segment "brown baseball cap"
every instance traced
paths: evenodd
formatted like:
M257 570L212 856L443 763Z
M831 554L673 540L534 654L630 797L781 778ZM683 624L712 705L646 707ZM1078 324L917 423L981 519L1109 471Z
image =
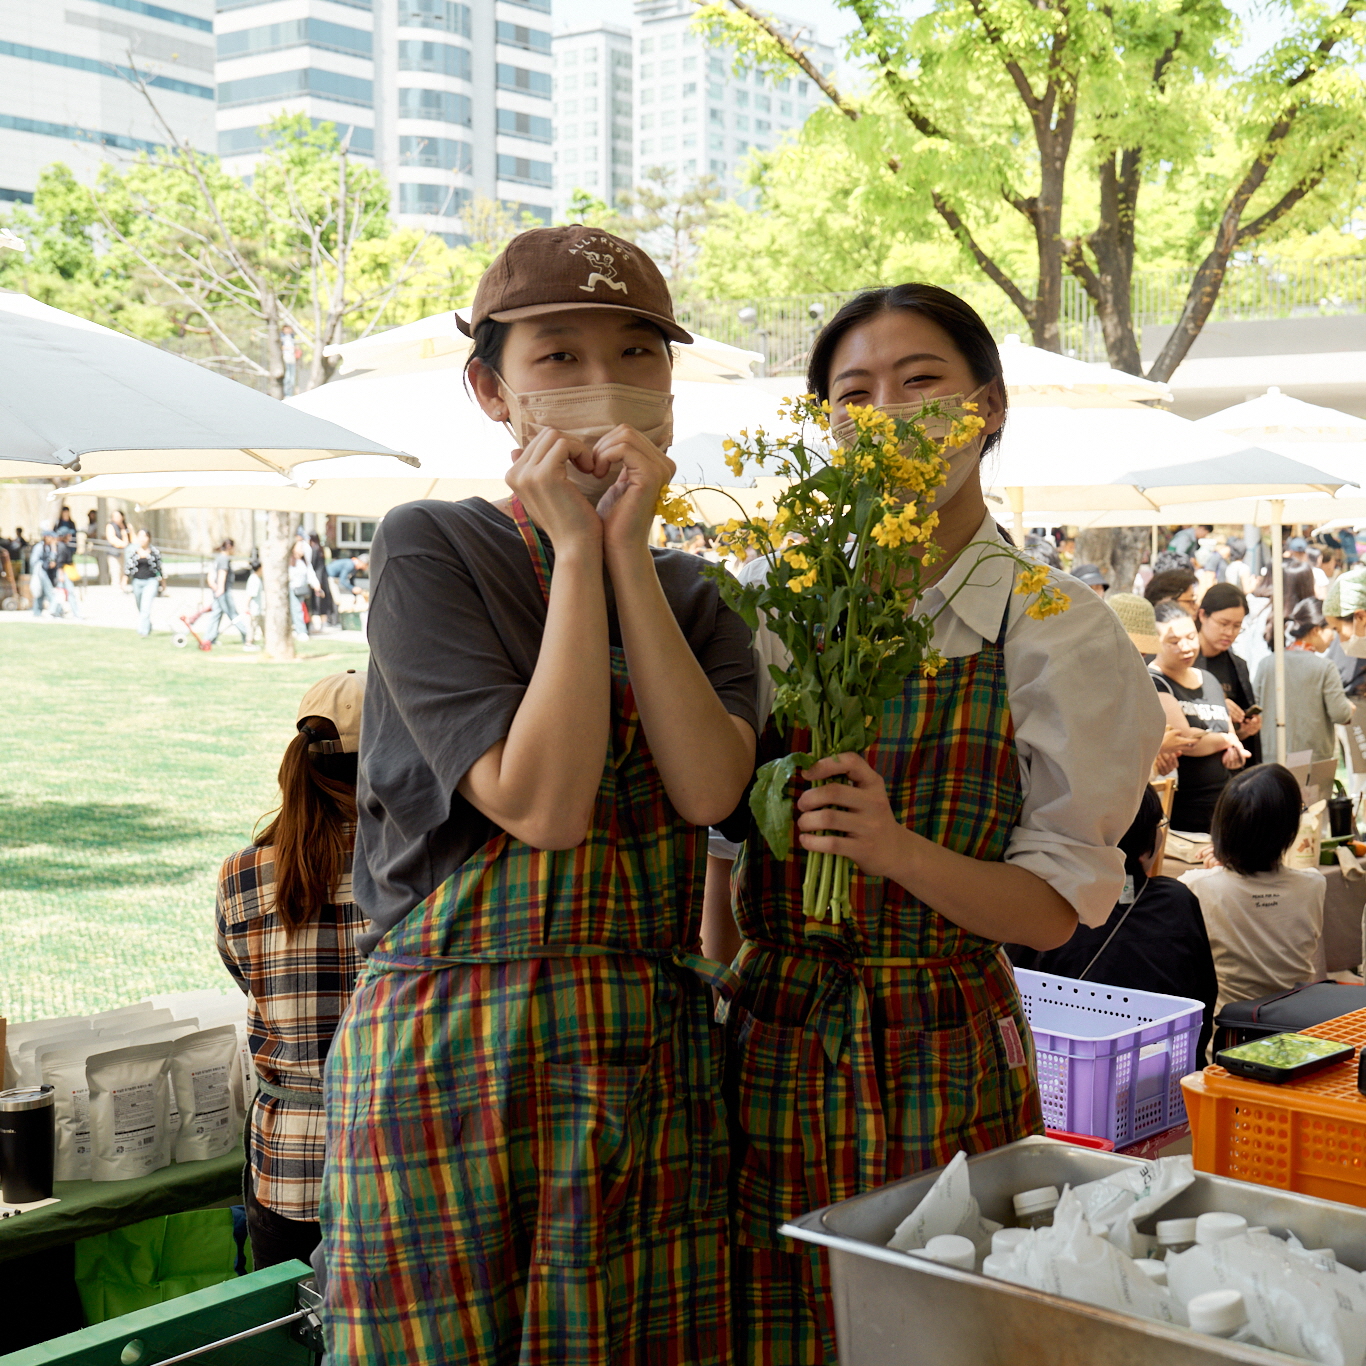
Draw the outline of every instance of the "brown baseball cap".
M653 260L640 248L601 229L577 225L532 229L516 235L483 274L477 287L468 323L457 314L457 324L465 335L473 335L473 328L486 319L508 322L560 311L599 309L628 312L655 321L672 341L691 344L692 336L675 321L668 285Z

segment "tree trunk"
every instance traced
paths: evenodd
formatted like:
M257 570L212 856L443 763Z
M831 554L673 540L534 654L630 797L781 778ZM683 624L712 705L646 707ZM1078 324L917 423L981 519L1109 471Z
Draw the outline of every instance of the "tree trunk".
M1146 558L1152 531L1146 527L1084 529L1078 533L1075 564L1096 564L1110 585L1110 592L1131 593L1139 565Z
M263 562L265 651L270 658L279 661L293 660L296 656L290 613L288 572L294 539L293 514L285 512L268 512L267 517L267 535Z

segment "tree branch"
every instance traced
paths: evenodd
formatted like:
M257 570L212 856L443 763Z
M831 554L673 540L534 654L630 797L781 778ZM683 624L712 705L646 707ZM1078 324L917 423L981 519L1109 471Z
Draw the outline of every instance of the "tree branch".
M851 120L857 120L861 113L842 96L836 88L811 60L806 50L797 46L796 42L779 28L771 17L756 9L745 0L728 0L732 7L765 32L791 62L803 71L817 86L825 96L843 115Z
M979 267L1011 300L1031 327L1037 310L1034 301L1030 300L1024 293L986 253L976 241L956 211L936 190L931 192L935 209L958 240L971 252Z

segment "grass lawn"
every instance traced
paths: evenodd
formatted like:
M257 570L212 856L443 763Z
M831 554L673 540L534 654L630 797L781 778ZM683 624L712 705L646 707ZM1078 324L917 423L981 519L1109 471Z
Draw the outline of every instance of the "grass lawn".
M142 640L129 630L9 621L0 626L5 738L0 749L0 1014L13 1021L116 1007L155 992L229 985L213 944L213 912L218 869L224 856L249 843L254 824L276 802L276 773L303 693L314 680L349 667L364 668L369 654L359 640L327 638L300 644L300 660L274 665L230 642L208 653L174 647L166 633Z

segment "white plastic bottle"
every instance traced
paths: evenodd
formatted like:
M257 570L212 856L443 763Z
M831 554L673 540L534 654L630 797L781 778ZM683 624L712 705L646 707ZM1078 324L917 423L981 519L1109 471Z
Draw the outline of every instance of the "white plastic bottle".
M1209 1212L1198 1216L1195 1222L1195 1241L1197 1245L1208 1245L1246 1234L1249 1228L1245 1217L1236 1214L1223 1212Z
M1176 1255L1187 1250L1195 1244L1197 1219L1193 1218L1179 1218L1158 1221L1155 1228L1157 1243L1162 1256L1167 1257Z
M1264 1345L1251 1331L1243 1295L1237 1290L1222 1289L1195 1296L1186 1304L1189 1324L1193 1330L1230 1341L1260 1346Z
M1028 1238L1030 1230L1016 1227L1017 1228L1001 1228L993 1233L991 1239L991 1256L1004 1257L1013 1253L1020 1243Z
M953 1233L931 1237L924 1248L916 1250L911 1254L928 1260L970 1271L976 1269L977 1259L975 1245L967 1238Z
M1140 1258L1133 1263L1154 1285L1166 1287L1168 1283L1168 1274L1165 1262L1150 1258Z
M1055 1209L1060 1199L1060 1193L1055 1185L1025 1191L1013 1196L1013 1204L1018 1226L1023 1229L1037 1229L1051 1226Z

